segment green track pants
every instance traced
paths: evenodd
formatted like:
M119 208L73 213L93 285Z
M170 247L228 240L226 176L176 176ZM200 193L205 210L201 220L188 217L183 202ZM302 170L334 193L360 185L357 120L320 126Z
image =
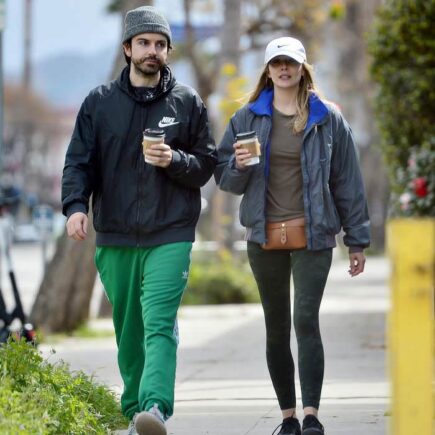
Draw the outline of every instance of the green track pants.
M124 391L121 398L122 412L131 419L136 412L147 410L157 403L163 414L167 417L172 416L174 403L174 391L178 337L176 316L187 281L190 262L191 242L179 242L147 248L115 247L97 247L95 261L108 298L113 307L113 318L118 348L118 364L124 384Z

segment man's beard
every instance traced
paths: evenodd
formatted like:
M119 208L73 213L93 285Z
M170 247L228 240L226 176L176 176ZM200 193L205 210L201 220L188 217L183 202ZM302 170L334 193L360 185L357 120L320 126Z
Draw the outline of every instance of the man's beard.
M137 74L142 76L148 78L155 76L164 68L165 64L159 59L154 57L153 58L148 57L144 58L136 59L131 57L131 62L134 69ZM152 60L157 63L151 64L146 64L145 60Z

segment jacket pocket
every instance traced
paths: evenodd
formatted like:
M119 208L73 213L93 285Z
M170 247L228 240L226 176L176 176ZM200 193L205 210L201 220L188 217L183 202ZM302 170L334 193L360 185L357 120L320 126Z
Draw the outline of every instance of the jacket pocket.
M260 225L265 223L264 212L264 199L260 196L265 194L261 193L256 189L252 188L250 185L246 192L243 196L240 206L240 210L239 214L240 220L241 225L245 227L252 227Z
M325 230L329 233L335 234L339 233L341 227L341 223L339 215L337 210L331 193L328 186L324 191L324 209L325 217L324 222Z

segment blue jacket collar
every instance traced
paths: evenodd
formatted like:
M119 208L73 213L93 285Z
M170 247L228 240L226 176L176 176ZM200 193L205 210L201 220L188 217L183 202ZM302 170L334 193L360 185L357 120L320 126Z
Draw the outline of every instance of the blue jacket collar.
M258 98L253 102L248 105L249 109L256 115L265 115L272 116L273 106L272 108L273 98L273 88L265 88L260 94Z
M311 94L309 98L309 115L305 131L309 130L312 125L320 123L325 117L329 111L325 104L320 99L316 94ZM254 114L272 116L273 106L272 107L273 99L273 88L265 88L260 94L256 101L249 103L248 107Z
M308 131L313 125L321 123L328 114L329 110L327 107L320 99L317 95L312 93L309 98L309 114L306 127L305 126L305 131Z

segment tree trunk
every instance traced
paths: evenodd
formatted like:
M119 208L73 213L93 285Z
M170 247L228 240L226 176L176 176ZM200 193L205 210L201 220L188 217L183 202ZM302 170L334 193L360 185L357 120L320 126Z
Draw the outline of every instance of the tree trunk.
M78 243L68 238L66 232L58 239L54 257L48 265L30 316L33 323L40 329L47 333L72 331L89 318L89 306L96 275L96 270L93 259L95 248L95 231L90 223L88 230L88 236L85 241Z
M89 318L89 307L96 276L96 269L94 264L95 242L95 233L92 223L92 216L90 212L89 217L88 237L82 242L76 242L68 239L66 232L59 238L54 256L48 265L31 313L31 319L37 327L46 332L57 332L72 331ZM133 0L125 0L121 3L119 11L123 21L126 11L140 6L153 4L153 1ZM111 75L112 79L117 76L125 63L121 46Z
M240 57L240 47L239 43L241 35L241 0L224 0L224 22L220 38L221 42L220 62L219 63L220 68L226 64L231 64L235 66L237 71L237 75L239 75ZM235 234L236 210L238 202L236 197L229 193L217 189L214 195L212 204L213 208L212 218L214 228L220 228L216 235L216 239L220 247L229 250L233 252L234 241L238 239ZM227 75L220 73L217 85L218 91L218 95L226 95L225 89L230 79ZM222 137L227 121L224 116L219 116L215 128L218 137Z
M204 62L202 61L195 48L196 43L196 39L193 26L191 22L191 8L192 0L183 0L185 19L184 25L185 29L185 38L186 54L190 61L195 74L197 85L197 90L203 101L207 104L208 99L215 89L216 83L216 76L215 72L207 72L204 66Z
M337 79L336 86L338 93L337 103L345 109L344 114L349 120L356 135L358 144L360 148L360 160L365 183L372 228L372 241L371 246L376 250L382 250L384 246L385 236L384 228L387 215L387 207L389 191L387 176L379 150L375 146L379 141L379 135L374 122L375 117L372 106L372 99L374 91L374 86L368 75L368 68L369 60L367 55L365 35L373 23L375 11L382 0L371 0L363 2L356 0L347 0L346 5L346 14L344 20L332 26L329 30L333 34L325 40L333 41L331 48L331 64L336 69L343 70L346 74Z

